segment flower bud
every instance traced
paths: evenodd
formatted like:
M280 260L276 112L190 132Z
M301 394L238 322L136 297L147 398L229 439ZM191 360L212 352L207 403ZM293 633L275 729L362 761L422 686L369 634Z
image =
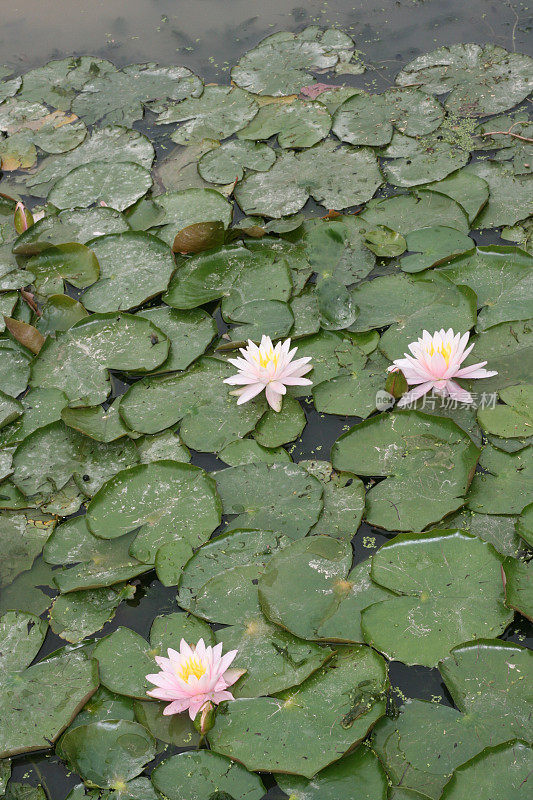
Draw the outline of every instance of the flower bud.
M390 372L387 378L385 386L385 390L391 394L396 400L400 399L408 389L408 385L405 376L401 370L397 370Z
M21 234L34 224L33 216L30 210L26 208L22 202L18 202L15 207L14 220L14 225L18 234Z
M207 701L201 708L195 718L193 723L196 730L204 737L213 727L215 720L216 710L214 704L209 701Z

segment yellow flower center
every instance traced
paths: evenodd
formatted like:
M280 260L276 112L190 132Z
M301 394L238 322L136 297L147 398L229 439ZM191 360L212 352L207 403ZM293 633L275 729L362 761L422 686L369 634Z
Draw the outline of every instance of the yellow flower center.
M277 366L280 355L275 354L272 348L268 351L259 351L259 358L258 360L261 367L266 368L269 363L273 363L276 368Z
M432 342L427 351L430 356L433 356L435 352L440 353L443 357L447 367L449 364L451 352L451 345L444 346L442 343L435 349L435 348Z
M190 677L195 676L198 680L205 674L206 670L203 664L196 656L192 656L177 669L177 676L187 683Z

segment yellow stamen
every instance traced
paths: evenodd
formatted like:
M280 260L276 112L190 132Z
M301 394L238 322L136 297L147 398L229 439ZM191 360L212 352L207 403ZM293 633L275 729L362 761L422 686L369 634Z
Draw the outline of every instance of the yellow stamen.
M259 356L258 361L261 367L266 368L271 361L276 368L278 365L279 355L274 353L274 351L271 347L269 351L263 351L259 350Z
M205 674L206 670L203 664L196 656L192 656L182 665L176 670L177 674L184 682L188 682L190 677L195 676L198 680Z
M451 352L451 345L443 346L445 345L441 343L435 350L433 343L432 342L427 351L430 356L433 356L435 352L440 353L443 357L447 367L449 364Z

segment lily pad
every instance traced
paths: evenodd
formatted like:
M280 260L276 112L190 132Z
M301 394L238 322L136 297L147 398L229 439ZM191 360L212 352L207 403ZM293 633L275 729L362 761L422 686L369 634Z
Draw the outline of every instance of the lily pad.
M41 283L58 277L67 281L77 288L84 288L98 280L100 270L98 261L93 251L82 244L76 243L70 243L51 246L29 259L24 267L35 276L36 281Z
M200 737L187 714L167 715L162 714L166 704L134 700L135 719L147 729L152 736L161 741L179 747L190 747L198 745Z
M406 237L407 249L413 253L401 259L401 267L404 272L413 273L421 271L437 265L457 255L471 254L475 247L473 240L462 232L446 226L431 226L412 232Z
M350 473L336 473L329 462L316 460L299 462L304 467L323 484L323 498L324 506L318 521L311 530L312 535L326 534L339 539L351 540L356 532L361 521L364 509L364 485L356 476Z
M260 445L253 439L240 439L225 446L218 454L219 459L220 459L230 466L238 466L243 464L252 463L259 461L263 461L269 464L289 462L292 460L289 454L283 447L271 448L267 448Z
M488 514L518 514L531 500L531 494L533 487L533 474L532 447L527 447L515 453L506 453L487 444L481 455L480 462L483 472L475 475L472 484L468 497L468 504L471 510Z
M423 227L442 225L454 228L465 233L469 232L470 226L466 211L454 199L438 192L419 189L409 194L398 195L383 199L379 198L368 202L360 218L371 229L383 224L404 236Z
M308 778L338 759L360 742L368 730L385 711L385 702L382 694L387 687L386 667L382 657L364 645L341 650L324 668L316 672L295 690L288 690L275 697L236 700L226 707L225 712L217 715L215 726L209 734L209 741L212 749L239 761L251 770L282 772L303 775ZM261 747L256 746L260 737Z
M189 188L181 191L168 192L162 195L158 195L157 202L163 208L164 216L162 220L163 226L156 231L158 236L170 246L173 246L177 234L185 228L193 224L205 222L220 221L226 228L231 223L233 207L220 192L209 188Z
M116 71L116 67L109 61L89 56L73 57L50 61L43 66L32 69L25 73L23 77L23 84L20 94L25 100L43 102L55 108L66 110L70 108L71 102L87 81L97 75L105 75Z
M2 671L8 674L21 671L31 664L41 647L47 631L47 623L32 614L16 611L9 611L0 618L1 663Z
M168 460L145 464L123 471L106 483L90 502L87 512L87 523L90 530L96 536L107 539L113 539L140 528L131 550L133 556L147 563L152 563L158 548L181 533L185 535L191 545L199 545L206 541L220 522L220 502L213 479L201 469L188 464Z
M109 635L99 640L93 651L93 657L98 661L100 678L103 685L115 693L146 700L146 691L154 687L146 679L146 675L152 673L158 669L154 657L159 654L159 650L151 647L146 640L131 629L123 627L119 627Z
M197 752L179 753L165 760L154 769L151 776L152 783L159 793L170 800L203 800L208 797L237 797L241 800L262 800L265 789L259 776L251 774L241 765L213 752L202 750Z
M129 586L121 588L101 588L84 590L62 595L55 599L50 610L50 625L54 633L70 643L77 644L100 629L113 618L116 610L123 599L132 597L135 589Z
M94 161L89 164L84 164L74 169L55 183L48 196L48 200L60 209L76 207L88 207L94 203L103 202L121 211L130 206L147 192L152 185L152 179L148 170L134 162L118 162Z
M61 418L66 425L98 441L108 443L128 435L129 431L123 424L118 412L116 401L105 410L100 406L85 408L65 408L61 413Z
M430 181L438 181L465 165L468 161L470 156L469 151L460 147L455 143L448 142L444 137L437 133L435 134L416 138L395 134L387 147L382 149L381 153L384 158L391 159L384 162L383 171L389 183L396 186L410 187L425 184Z
M259 580L258 588L261 607L266 618L303 639L323 641L364 642L361 627L361 612L368 604L388 598L390 593L372 583L369 577L370 561L363 562L350 571L352 559L352 550L349 542L340 541L324 535L314 535L292 543L271 558ZM298 592L287 591L297 580Z
M205 153L198 161L198 171L204 180L216 184L229 184L242 179L245 169L264 172L271 168L276 158L275 151L266 144L235 140L230 140L219 147Z
M355 148L348 145L336 145L333 140L326 140L296 155L289 151L281 154L268 172L250 174L235 187L235 198L245 214L257 214L277 218L298 212L311 196L319 203L331 209L341 209L360 204L370 199L382 183L382 178L375 155L367 148Z
M100 276L98 281L83 294L82 302L89 311L103 312L120 311L133 308L152 298L166 289L175 265L172 253L158 238L144 232L129 231L119 234L111 234L91 240L89 244L96 256L100 265Z
M119 233L129 230L129 226L121 212L105 207L98 207L87 209L68 209L60 212L55 216L48 216L38 221L18 237L13 246L14 253L24 255L31 255L47 249L52 245L60 245L65 242L77 242L85 244L94 237L112 233Z
M507 606L517 611L531 621L533 621L533 594L531 577L531 570L528 564L522 561L510 557L504 560L503 568L505 573L505 601Z
M479 456L479 451L470 438L452 421L414 411L381 414L357 425L338 439L332 449L332 461L334 468L364 475L387 477L366 493L366 518L369 523L390 530L420 530L462 506Z
M3 546L4 557L0 566L0 586L4 586L12 582L21 572L30 569L35 558L39 555L53 531L56 523L53 517L49 517L38 512L30 512L2 511L0 515L0 535Z
M296 399L288 395L284 398L281 411L277 413L271 410L267 411L258 423L253 434L256 441L264 447L275 448L281 445L296 440L302 432L306 424L305 413Z
M489 187L489 199L476 218L473 224L475 229L507 225L512 225L516 222L527 218L533 211L531 200L531 176L517 176L507 164L489 160L476 162L468 167L466 171L486 181Z
M30 367L30 358L16 342L5 339L0 341L0 384L5 395L15 398L23 392L26 388L28 383Z
M261 107L251 122L238 133L238 139L255 141L268 139L276 135L281 148L307 148L316 144L327 136L331 128L332 120L327 108L319 102L295 99L288 103L284 97L278 101L271 102Z
M485 116L507 110L523 100L531 90L531 59L526 55L511 53L500 47L490 44L484 47L473 43L460 43L438 49L418 57L405 66L396 77L396 83L402 86L421 85L429 92L439 94L450 92L445 103L446 111L464 116Z
M239 514L231 523L232 528L255 528L279 531L293 540L305 536L316 522L323 507L322 496L323 490L320 482L296 464L274 464L256 463L225 469L214 474L224 514Z
M519 438L533 436L533 386L524 384L520 385L507 387L500 392L500 398L506 405L497 404L493 407L481 408L478 412L478 421L484 430L497 436L508 438Z
M155 755L155 741L142 725L129 720L112 720L92 723L76 727L68 731L62 738L57 749L61 758L68 762L72 769L79 774L89 786L117 788L140 774L146 765Z
M474 791L479 791L498 800L506 800L510 798L519 796L533 766L533 748L525 742L513 741L492 747L487 747L476 756L456 769L450 780L446 785L441 796L441 800L459 800ZM502 781L502 775L507 777Z
M169 343L165 335L149 321L133 315L108 313L92 315L82 320L54 339L49 337L32 365L31 386L49 389L54 388L64 391L73 406L97 405L107 399L110 389L108 369L139 372L150 371L164 362L168 355Z
M179 310L172 308L161 307L140 311L137 315L149 320L166 335L171 343L169 357L158 369L151 372L170 372L184 370L204 352L217 333L217 326L215 320L205 312L199 309L187 310Z
M465 640L495 636L502 632L513 618L503 604L503 588L499 579L501 574L501 558L491 546L468 534L457 531L439 531L425 534L402 534L383 546L372 558L371 578L377 583L403 596L369 605L362 613L362 629L366 640L390 658L409 664L435 665L454 646Z
M207 85L200 97L196 96L168 106L159 116L156 124L163 125L177 122L182 123L173 133L171 139L178 144L185 145L200 142L204 139L220 140L228 137L246 126L249 121L254 118L258 111L258 106L254 98L238 87Z
M516 531L527 543L531 547L533 547L533 502L524 508L516 523Z
M489 194L489 187L487 182L480 177L475 176L471 172L464 169L461 169L436 182L427 184L426 188L448 196L456 201L466 212L471 224L488 201Z
M21 401L24 414L0 433L0 444L5 447L17 444L39 428L61 419L61 413L69 401L64 393L55 389L42 389L36 388L28 391Z

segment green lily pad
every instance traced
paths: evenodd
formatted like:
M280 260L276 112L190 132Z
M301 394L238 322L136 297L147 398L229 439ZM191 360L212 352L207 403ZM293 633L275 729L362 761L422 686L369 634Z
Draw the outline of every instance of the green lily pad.
M188 188L180 191L170 191L157 197L157 202L164 210L163 226L157 230L157 235L170 246L173 245L176 235L185 228L196 223L219 221L223 223L224 227L228 227L232 218L233 207L219 191L209 188Z
M276 775L276 781L285 793L295 800L351 800L354 796L361 800L386 800L388 788L386 774L379 761L372 751L364 746L359 746L355 751L319 773L310 780L288 775Z
M229 184L242 179L245 169L264 172L268 170L273 164L275 160L275 151L266 144L235 140L230 140L219 147L205 153L198 161L198 172L205 181L217 184Z
M421 271L437 265L457 255L471 254L475 247L475 243L466 234L449 227L437 225L438 226L426 227L410 233L406 236L407 250L411 251L413 255L408 255L401 259L401 267L404 272L413 273ZM447 271L446 274L451 277Z
M204 139L220 140L228 137L245 127L250 120L254 118L258 111L258 106L254 98L238 87L207 85L201 95L182 100L180 103L170 104L159 116L156 124L163 125L174 123L183 123L172 134L172 140L178 144L185 145L200 142Z
M301 241L304 246L307 259L311 268L325 279L332 277L347 286L363 279L372 271L376 259L370 250L364 246L364 235L361 230L366 227L358 218L351 216L341 216L332 220L316 219L306 220L296 233L297 241Z
M262 461L271 464L280 462L282 463L291 462L291 457L283 447L271 448L266 448L259 444L253 439L240 439L225 446L218 454L219 459L220 459L230 466L235 466Z
M400 274L383 276L360 284L352 292L352 299L359 309L359 314L350 329L354 331L366 331L372 328L390 326L380 339L379 348L391 361L402 356L407 350L410 343L417 340L424 329L435 330L436 319L443 327L461 331L469 330L476 323L476 297L468 287L457 286L444 276L431 272L410 276Z
M171 344L169 356L165 362L154 372L170 372L184 370L204 352L217 333L217 328L215 320L201 309L185 310L179 310L172 308L161 307L140 311L137 315L149 320L167 336Z
M418 136L430 133L440 126L444 116L440 103L434 98L417 89L407 89L403 90L391 89L380 95L361 93L349 98L335 111L333 131L341 140L356 145L380 146L389 143L395 129L409 136Z
M102 684L115 693L146 700L146 691L154 688L146 679L146 675L158 670L154 657L159 653L158 648L151 648L147 641L132 630L124 627L119 627L109 635L99 640L93 651L93 657L98 661L100 678Z
M531 621L533 621L533 594L531 576L531 571L529 565L522 561L509 557L503 562L503 567L505 574L505 601L507 606L517 611Z
M389 597L389 592L373 584L369 577L370 561L363 562L350 571L352 559L352 550L349 542L341 541L322 535L314 535L292 543L271 558L259 580L258 589L262 611L269 620L303 639L325 641L362 642L361 611L369 604ZM289 590L297 580L298 591Z
M405 66L396 77L396 81L400 86L421 85L429 92L439 94L450 92L444 105L449 112L464 116L485 116L507 110L523 100L531 90L531 59L526 55L511 53L500 47L490 44L484 47L471 43L461 43L442 47L418 57Z
M31 189L32 194L39 197L46 195L53 184L79 166L88 165L96 161L112 163L123 162L134 162L149 170L155 157L153 145L147 137L137 131L132 130L119 125L109 125L95 130L83 143L69 153L44 159L33 176L28 179L28 185ZM60 241L73 241L69 237ZM94 213L100 209L91 209Z
M323 490L319 481L296 464L272 464L258 463L243 465L226 469L215 473L217 488L220 495L224 514L239 514L231 523L231 528L245 528L250 527L281 532L293 540L305 536L317 521L323 506L322 497Z
M533 548L533 502L524 508L516 523L516 531L522 539L524 539L529 546Z
M1 429L13 422L22 415L24 408L21 402L0 391L0 429Z
M400 255L407 249L406 241L403 236L392 230L384 226L380 226L373 230L367 230L365 234L365 246L378 256L390 258Z
M149 321L133 315L108 313L92 315L82 320L54 339L49 338L32 364L31 386L49 389L54 388L64 391L73 406L96 405L106 400L110 390L108 369L138 372L150 371L164 362L168 355L169 343L165 335Z
M143 105L155 100L160 102L166 99L181 100L188 97L197 97L203 92L203 82L187 68L180 66L159 66L153 63L130 65L121 70L91 77L71 104L72 111L89 123L93 124L100 120L107 123L119 123L131 125L143 116Z
M220 523L221 515L220 502L213 479L201 469L188 464L168 460L145 464L123 471L106 483L90 502L87 512L87 523L90 530L96 536L107 539L113 539L140 528L131 550L133 556L147 563L153 563L157 549L182 531L192 545L201 545Z
M347 145L338 145L332 140L326 140L296 155L290 151L282 153L268 172L250 174L236 186L234 194L237 202L245 214L257 214L277 218L298 212L311 196L319 203L330 209L342 209L361 204L372 197L383 181L375 155L369 148L357 148Z
M142 437L137 443L137 448L141 463L148 463L160 460L170 460L186 462L191 461L191 455L189 450L182 443L178 435L170 430L167 430L159 434Z
M503 631L512 618L503 604L503 588L501 584L501 558L491 546L468 534L457 531L440 531L420 534L401 534L385 545L373 556L371 574L372 580L403 596L372 604L362 612L362 628L365 640L392 658L408 664L435 665L454 646L465 640L495 636Z
M68 110L77 92L81 90L86 82L96 75L104 75L116 71L116 67L109 61L89 56L73 57L50 61L43 66L32 69L25 73L23 77L23 85L19 95L26 100L43 102L55 108Z
M467 234L470 229L469 221L466 212L459 203L452 198L438 192L420 189L408 194L398 195L383 199L379 198L368 202L359 220L364 222L369 230L383 224L404 236L423 227L442 225L456 229Z
M283 99L262 106L252 121L238 133L238 139L255 141L268 139L277 135L279 146L283 148L307 148L316 144L327 136L331 128L332 120L327 108L319 102L296 99L289 103Z
M278 96L296 93L306 85L313 83L313 76L310 72L333 67L340 61L351 57L354 47L352 39L342 32L331 28L323 31L316 27L309 27L297 34L286 32L275 34L264 39L254 48L245 53L231 71L232 81L241 87L255 94ZM276 64L276 70L272 69L272 64Z
M305 414L297 400L290 395L286 395L283 400L281 411L277 413L270 409L263 416L258 423L253 434L256 441L264 447L275 448L281 445L296 440L302 432L306 424Z
M506 453L487 444L481 453L480 464L484 472L475 474L468 496L468 504L471 510L488 514L518 514L530 501L531 493L533 486L533 463L531 458L532 448L528 447L514 453Z
M152 783L158 792L169 800L203 800L208 797L237 797L241 800L262 800L265 789L259 776L251 774L241 765L213 752L202 750L197 752L179 753L165 760L154 769L151 776Z
M387 477L366 493L366 518L369 523L390 530L420 530L462 506L479 456L479 451L470 438L452 421L414 411L381 414L357 425L338 439L332 449L332 461L334 468L363 475Z
M113 618L116 610L123 599L132 597L135 589L129 586L121 588L99 588L79 591L61 595L55 599L49 613L51 630L57 635L70 643L77 644L100 629Z
M515 175L513 171L507 164L488 160L490 161L480 161L470 165L466 171L479 177L486 181L489 187L489 199L476 218L473 224L474 228L485 228L506 225L512 225L516 222L527 218L532 212L530 185L529 176Z
M135 719L145 727L154 738L166 743L179 747L190 747L198 745L200 738L191 721L188 714L163 715L165 704L145 701L134 700Z
M336 473L329 462L316 460L299 462L303 467L323 484L323 509L317 522L309 532L313 535L326 534L340 539L351 540L355 534L361 521L364 509L364 485L356 476L350 473Z
M64 408L60 416L66 425L98 441L108 443L128 435L129 431L124 425L119 415L116 401L105 410L100 405L88 408Z
M0 662L3 672L8 674L19 672L29 666L39 652L47 631L47 623L32 614L16 611L9 611L0 618L0 633L1 649Z
M20 611L40 616L50 607L55 590L53 570L43 562L42 558L37 558L29 569L19 574L11 584L3 587L0 597L0 615L16 607Z
M156 237L144 232L128 231L120 234L111 234L91 240L89 244L96 256L100 265L100 276L98 281L83 294L83 304L89 311L104 312L121 311L135 307L152 298L166 289L175 266L172 252Z
M4 586L10 583L22 572L31 568L33 562L42 550L55 527L56 521L53 517L49 517L38 512L32 512L2 511L0 515L0 536L3 547L4 557L0 565L0 586Z
M435 527L442 529L456 529L469 532L479 538L492 544L497 551L503 555L516 557L521 547L520 539L515 530L516 517L511 515L495 515L472 513L469 508L464 508L446 518Z
M69 652L40 662L22 671L2 675L3 706L1 710L0 756L4 757L26 752L50 748L96 689L98 685L98 675L95 662L88 659L83 652Z
M139 462L135 446L130 439L107 444L98 442L77 432L60 422L55 422L34 432L18 445L13 458L13 481L18 488L28 496L43 494L47 497L65 486L71 477L75 476L78 488L89 496L93 495L107 479L121 470Z
M58 277L67 281L77 288L84 288L98 280L100 270L97 258L93 251L82 244L74 243L52 245L45 250L29 259L25 266L34 276L39 283Z
M394 135L389 145L381 150L381 155L388 160L383 163L383 172L389 183L395 186L410 187L441 180L467 163L470 156L469 151L460 147L455 143L448 142L444 137L437 132L436 134L414 138L398 134Z
M22 349L18 344L8 339L0 340L0 384L5 395L15 398L23 392L26 388L28 383L30 367L30 357Z
M155 741L142 725L129 720L113 720L102 722L96 722L76 727L68 731L62 738L58 747L58 752L61 758L68 762L72 769L79 774L89 786L95 786L115 788L139 775L147 763L155 757Z
M533 748L525 742L515 740L493 747L487 747L473 758L456 769L450 780L446 785L441 796L441 800L458 800L478 791L497 800L506 800L519 797L533 767Z
M341 374L317 384L313 388L313 398L316 410L322 413L358 416L364 419L376 409L377 393L383 389L386 378L386 372L389 362L380 353L368 360L366 365L356 365L346 374Z
M7 447L17 444L39 428L61 419L61 412L68 402L66 395L61 391L54 389L29 389L21 401L24 413L14 422L0 432L0 446Z
M508 438L521 438L533 435L533 386L525 384L507 387L500 392L500 398L506 405L497 404L493 407L481 408L478 412L478 421L484 430L497 436Z
M149 570L151 566L138 561L128 553L135 536L134 532L110 541L93 536L87 527L85 516L80 516L64 522L57 527L46 543L43 557L48 564L63 566L63 570L56 570L53 574L53 580L63 594L84 589L86 590L112 586L135 577Z
M52 245L59 245L65 242L77 242L84 244L95 237L111 233L119 233L129 230L129 226L121 212L105 207L96 207L88 209L68 209L61 211L55 216L44 217L31 226L16 239L13 249L16 254L31 255L47 249Z
M55 183L48 196L48 200L60 209L75 207L87 207L94 203L103 202L121 211L130 206L147 192L152 185L152 179L148 170L134 162L118 162L94 161L89 164L84 164L74 169Z
M226 706L225 713L218 713L215 726L209 734L209 741L212 749L239 761L252 770L293 773L309 777L338 759L356 745L386 709L382 694L387 687L386 667L382 657L363 645L341 650L324 668L315 673L296 689L283 692L279 696L237 700ZM261 747L256 746L260 736Z
M474 355L474 362L487 361L488 368L497 371L497 375L490 378L467 381L465 386L476 393L481 403L488 404L492 402L493 393L511 385L522 383L528 383L531 379L531 371L530 367L533 342L532 320L520 321L502 323L494 326L474 337L475 349L469 359L470 364Z
M487 202L489 195L489 187L487 182L480 177L478 177L471 172L464 169L460 169L441 180L427 184L426 188L433 191L446 195L455 200L466 212L471 224Z
M174 586L178 584L184 567L193 555L193 550L186 538L176 538L175 540L164 544L157 550L155 557L155 565L156 573L158 578L164 586Z

